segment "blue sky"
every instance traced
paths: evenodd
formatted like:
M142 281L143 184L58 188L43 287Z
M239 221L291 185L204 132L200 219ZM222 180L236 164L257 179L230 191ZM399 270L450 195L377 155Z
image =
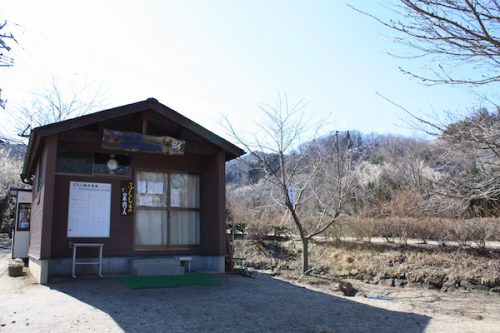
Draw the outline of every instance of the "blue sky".
M100 87L106 97L103 109L153 97L222 136L225 130L220 126L221 114L227 115L237 129L250 132L261 102L274 103L278 96L286 94L290 101L304 100L308 102L308 111L318 119L328 119L327 130L358 129L366 133L373 132L418 135L414 130L406 128L400 111L375 93L381 93L415 112L440 114L444 111L463 112L478 104L478 96L464 87L426 86L400 73L399 66L420 70L427 65L426 60L409 60L390 57L386 52L403 53L408 51L391 41L391 32L375 21L352 10L345 1L223 1L216 0L182 1L3 1L0 10L0 19L6 19L19 42L14 48L15 67L0 69L0 83L3 90L2 97L8 99L7 109L0 114L2 135L10 134L17 107L31 100L33 91L40 91L53 77L62 85L78 87L85 83L92 89ZM351 0L350 4L384 18L390 17L390 1L373 1ZM486 90L475 93L495 93Z

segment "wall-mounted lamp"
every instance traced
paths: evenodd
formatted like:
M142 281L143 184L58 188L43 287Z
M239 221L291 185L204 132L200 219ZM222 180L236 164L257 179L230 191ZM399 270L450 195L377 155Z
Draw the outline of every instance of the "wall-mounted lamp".
M106 164L108 169L111 171L118 169L119 165L116 159L114 154L110 154L110 157Z

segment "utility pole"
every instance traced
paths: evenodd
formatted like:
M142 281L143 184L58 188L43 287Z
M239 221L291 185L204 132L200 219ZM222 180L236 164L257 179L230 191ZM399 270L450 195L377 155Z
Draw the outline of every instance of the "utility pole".
M11 40L17 43L17 42L12 33L5 33L1 31L7 24L6 20L2 25L0 22L0 50L6 50L6 52L10 52L11 48L8 44L7 46L6 40ZM2 53L0 53L0 67L11 67L15 64L13 58L6 56ZM2 90L0 88L0 107L4 110L7 102L7 100L3 100L1 97L1 92Z

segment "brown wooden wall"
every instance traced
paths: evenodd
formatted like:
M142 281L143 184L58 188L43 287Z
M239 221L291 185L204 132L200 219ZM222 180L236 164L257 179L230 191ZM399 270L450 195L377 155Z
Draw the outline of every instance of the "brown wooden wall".
M223 153L212 155L167 156L148 154L133 154L131 160L131 172L129 177L101 175L90 176L80 175L56 175L54 184L53 213L50 249L50 257L71 257L72 251L68 242L95 242L104 243L104 256L119 256L181 254L223 255L225 250L224 237L225 211L225 181L224 177L225 165L225 157ZM120 182L124 179L134 179L136 169L168 171L178 171L200 174L200 245L192 249L183 249L156 251L134 251L133 247L134 233L134 216L120 216ZM69 181L82 181L108 183L112 183L110 238L67 238L68 201L69 197Z
M35 188L33 188L32 195L31 217L30 224L30 236L29 255L39 260L41 256L42 226L43 214L43 205L45 197L43 194L43 190L44 186L42 185L40 192L37 192ZM43 167L43 158L41 161Z
M55 161L57 146L57 136L49 136L45 141L42 147L39 160L42 168L41 177L41 186L38 192L35 187L33 190L33 195L31 213L30 240L29 255L37 259L50 257L50 244L52 224L52 211L53 183L55 168Z
M221 221L217 223L200 224L201 243L204 254L225 254L225 158L224 154L220 153L210 157L204 173L202 177L200 192L201 198L205 198L203 206L200 214L210 221Z

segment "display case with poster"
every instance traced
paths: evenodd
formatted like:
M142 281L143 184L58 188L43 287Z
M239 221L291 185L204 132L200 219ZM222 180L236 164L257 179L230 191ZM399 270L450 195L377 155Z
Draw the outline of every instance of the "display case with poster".
M18 204L18 208L17 217L18 215L17 223L18 223L17 227L17 231L29 231L30 229L31 204L29 203L20 203Z

